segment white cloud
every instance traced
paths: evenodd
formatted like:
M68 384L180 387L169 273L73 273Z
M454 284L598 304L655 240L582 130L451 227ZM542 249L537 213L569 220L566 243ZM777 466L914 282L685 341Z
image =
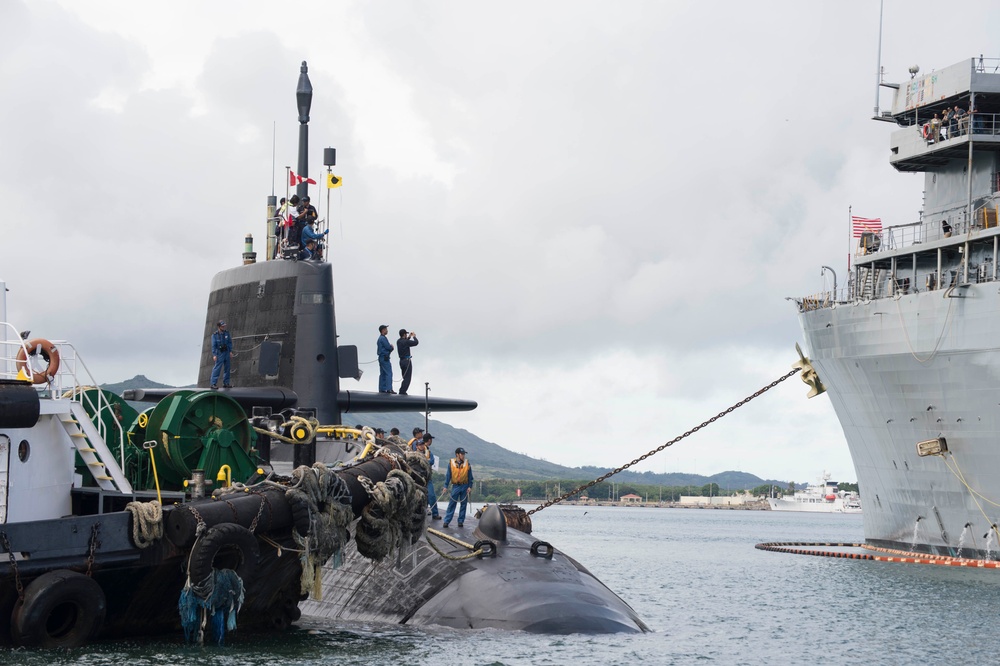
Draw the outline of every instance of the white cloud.
M284 166L294 164L298 130L293 94L301 61L308 61L313 87L310 169L319 173L323 146L335 146L345 185L319 207L331 221L341 339L373 357L374 326L383 320L421 332L414 381L430 381L436 394L479 398L479 411L445 418L510 448L565 464L618 465L686 430L786 371L800 336L793 309L783 298L823 289L820 265L832 266L845 281L848 206L892 224L914 220L920 205L920 177L893 173L887 162L888 126L871 122L878 17L874 7L788 1L726 6L701 3L516 2L503 8L464 3L302 3L291 8L254 1L147 5L116 0L0 2L0 22L19 26L0 42L0 86L9 93L0 109L0 197L12 212L0 221L11 320L48 337L72 339L102 382L141 373L161 382L194 382L212 274L239 263L245 233L262 237L265 197L283 186ZM826 467L842 480L855 478L828 399L804 401L805 388L791 381L648 463L647 469L712 473L731 468L807 481ZM907 66L944 67L992 43L998 7L975 1L973 23L932 3L891 1L886 6L883 64L889 80L904 80ZM935 39L913 41L935 14ZM367 373L359 387L373 390L376 373Z

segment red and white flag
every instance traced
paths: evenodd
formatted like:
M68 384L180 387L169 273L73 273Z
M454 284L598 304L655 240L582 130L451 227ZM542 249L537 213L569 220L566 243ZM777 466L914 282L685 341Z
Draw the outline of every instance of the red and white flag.
M289 170L290 178L289 186L295 186L304 182L304 183L316 185L318 183L314 179L307 177L296 175L293 171Z
M854 238L860 238L863 232L881 233L882 229L881 218L864 218L856 216L852 216L852 229Z

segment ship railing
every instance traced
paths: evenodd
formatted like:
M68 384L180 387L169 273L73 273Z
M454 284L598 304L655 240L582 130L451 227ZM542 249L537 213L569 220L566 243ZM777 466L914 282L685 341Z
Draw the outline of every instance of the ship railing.
M927 119L920 118L923 122L913 127L913 132L911 139L920 144L932 145L946 143L950 140L964 138L970 135L970 128L973 139L978 135L987 136L993 136L1000 135L1000 114L994 113L986 113L977 111L972 113L965 113L954 120L950 119L946 121L939 119L936 123L933 118Z
M850 285L836 290L828 290L819 292L799 298L794 299L799 307L800 311L807 311L821 309L834 306L835 304L849 302L852 300L852 289Z
M125 428L116 414L114 407L108 400L103 390L87 391L91 388L98 388L98 384L73 345L65 340L49 340L59 350L59 363L57 371L49 381L34 385L40 398L48 400L68 399L83 405L105 443L110 447L118 449L118 465L123 468L127 436ZM28 340L22 339L16 327L7 322L0 322L4 329L5 336L0 335L0 378L7 380L30 378L35 373L45 373L47 362L28 346ZM18 361L19 355L26 360L23 365L23 372L19 372Z
M858 242L855 256L863 256L892 251L950 237L954 237L987 229L996 228L1000 219L1000 201L992 197L974 207L971 224L966 218L967 206L955 206L935 214L932 219L885 227L881 232L863 232Z
M981 55L977 58L973 58L973 67L975 72L993 74L1000 73L1000 58L985 58Z

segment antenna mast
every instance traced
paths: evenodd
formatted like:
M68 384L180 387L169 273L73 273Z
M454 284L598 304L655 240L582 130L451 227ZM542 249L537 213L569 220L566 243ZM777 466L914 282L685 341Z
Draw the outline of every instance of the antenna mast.
M876 74L875 96L874 107L874 118L880 118L880 106L879 102L880 98L881 70L881 53L882 37L883 15L884 0L880 0L880 14L879 25L878 48Z

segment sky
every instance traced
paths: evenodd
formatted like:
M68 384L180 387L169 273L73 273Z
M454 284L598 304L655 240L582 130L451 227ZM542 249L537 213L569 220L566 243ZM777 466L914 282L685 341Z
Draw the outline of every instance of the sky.
M832 288L831 267L844 285L849 251L848 211L892 225L918 220L923 177L897 173L888 165L890 124L875 122L879 2L511 2L498 5L462 2L127 2L123 0L2 0L0 23L13 27L0 42L0 197L8 206L0 221L9 321L42 337L71 341L98 382L116 382L139 374L174 386L196 382L210 280L216 272L240 264L245 235L253 234L263 255L267 195L284 195L284 166L297 164L296 85L301 61L307 61L314 91L310 127L310 174L322 174L323 147L335 147L343 188L311 192L330 231L340 341L358 346L365 375L343 388L377 391L376 326L417 331L412 392L478 400L477 411L435 417L513 450L567 466L623 464L692 428L788 372L802 338L794 305L785 299ZM807 387L795 377L636 468L641 471L711 474L735 469L771 478L812 481L825 470L844 482L858 478L828 397L806 400ZM914 63L926 72L975 56L1000 57L1000 4L978 0L963 5L963 13L941 11L940 2L885 1L881 62L887 82L905 82Z

